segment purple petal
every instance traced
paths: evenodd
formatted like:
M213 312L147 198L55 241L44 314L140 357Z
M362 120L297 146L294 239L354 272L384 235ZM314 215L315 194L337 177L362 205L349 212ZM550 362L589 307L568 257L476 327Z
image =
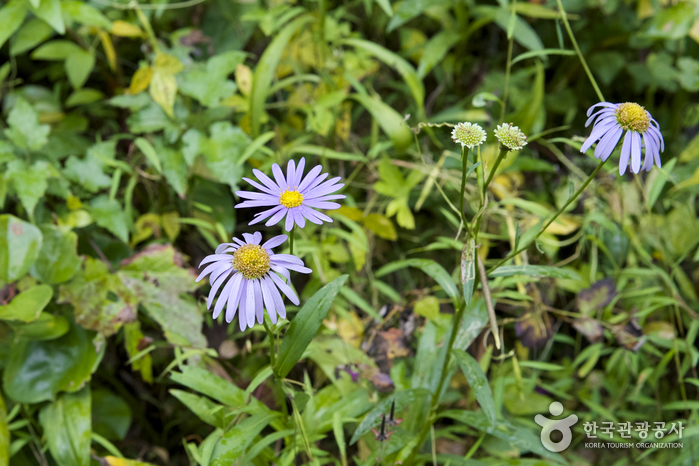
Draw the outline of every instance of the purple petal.
M236 209L241 208L267 207L279 205L279 200L278 199L274 200L263 200L249 201L245 201L234 206Z
M318 165L310 170L308 174L304 177L302 181L299 185L298 191L303 192L316 178L322 170L322 166Z
M280 187L282 192L286 190L287 188L287 184L285 178L281 169L279 165L275 163L275 164L272 165L272 170L273 174L278 186Z
M316 177L308 186L303 189L298 190L303 194L310 191L324 181L329 175L327 172Z
M305 166L305 159L306 158L302 157L297 166L296 169L295 177L291 184L292 188L297 189L298 189L299 186L303 177L303 173Z
M277 206L262 212L255 214L254 219L248 225L252 225L262 221L281 210L286 209L283 205L279 205Z
M239 307L238 318L240 330L243 331L247 328L247 319L246 315L247 303L247 290L249 283L248 279L243 279L239 290L239 294L240 298Z
M259 232L255 232L253 235L253 236L255 243L253 244L259 245L262 239L262 234Z
M253 235L248 233L244 233L242 234L246 242L246 244L255 244L254 241L255 239Z
M230 246L234 246L234 243L222 243L216 248L215 253L216 255L222 254L225 249Z
M289 232L292 230L294 222L294 218L293 216L292 209L287 209L287 214L285 223L285 227L284 227L287 232Z
M221 266L221 262L214 262L206 267L200 274L195 281L195 282L199 282L200 281L207 275L213 272L213 271ZM227 255L226 256L230 259L231 256Z
M624 141L622 146L619 167L619 171L620 175L624 175L625 172L628 166L629 159L631 154L631 136L630 138L631 131L627 131L624 137Z
M604 107L612 107L616 108L620 104L616 104L608 102L602 102L595 104L590 107L587 112L587 116L590 116L594 108L599 106Z
M285 295L290 299L290 301L296 305L298 305L300 301L292 289L285 282L284 284L283 280L277 275L273 273L269 275L277 286L281 291Z
M325 202L312 200L307 202L305 201L304 200L304 204L308 206L313 208L331 210L340 208L341 206L340 204L332 202Z
M233 266L231 262L227 263L225 263L221 264L221 266L213 272L209 278L210 278L210 282L213 286L213 282L217 280L219 276L228 270L233 270Z
M612 128L617 125L614 123L608 123L600 125L599 124L594 127L590 135L581 148L581 153L585 153L592 145L592 144L598 140Z
M214 282L207 299L207 309L210 309L211 305L216 294L221 286L231 274L233 270L229 270L224 273L218 277L218 279Z
M308 207L302 205L300 206L305 217L306 218L314 223L322 224L322 222L333 223L333 220L329 217L321 212L312 209ZM316 221L312 220L316 218Z
M643 168L645 171L649 171L653 168L654 153L657 152L657 148L655 146L655 142L648 132L643 134L643 140L645 148L645 156Z
M290 159L287 165L287 173L286 178L287 186L289 186L293 187L294 181L296 177L295 170L295 163L293 159Z
M282 296L271 278L271 274L269 274L264 278L268 284L268 289L271 293L274 300L276 312L283 318L286 318L286 311Z
M605 162L614 150L623 131L622 128L614 127L602 138L595 149L595 153L594 154L595 158L600 158Z
M265 248L270 251L274 248L282 244L288 239L288 235L279 235L270 239L262 245Z
M275 308L274 300L272 296L271 291L267 288L275 286L268 284L266 276L261 278L261 289L263 297L264 303L265 308L267 309L267 313L272 323L276 325L277 319L277 314Z
M272 270L287 278L288 281L290 281L290 272L285 267L278 265L274 264L276 265L271 265L271 270Z
M280 186L276 183L264 173L257 169L253 169L253 173L260 181L262 183L269 189L274 193L283 191Z
M238 191L234 194L244 199L257 200L269 200L278 201L280 196L277 196L265 193L260 193L244 191Z
M269 219L265 224L268 227L274 225L275 225L281 221L287 213L288 209L284 207L280 210Z
M631 142L631 153L632 169L633 173L637 174L640 170L641 166L641 138L639 133L633 132Z
M246 318L248 327L253 328L255 321L255 289L254 284L252 280L247 280L246 295Z
M258 324L262 324L264 317L264 306L263 297L262 293L260 279L254 280L255 304L255 312Z
M234 279L230 279L226 284L222 291L216 304L214 308L213 319L216 319L220 314L222 310L228 299L230 292L235 281Z
M309 190L304 196L304 199L311 199L327 195L339 190L343 188L344 184L341 183L336 185L322 186L317 187L313 190ZM342 195L343 199L346 196Z
M305 220L299 208L292 208L291 212L294 218L295 223L300 227L298 228L304 228L305 226Z
M245 177L241 178L250 184L254 187L263 192L267 193L271 195L278 195L279 191L278 190L270 189L270 188Z
M231 281L235 281L229 295L226 312L225 318L227 323L231 322L235 316L241 296L241 287L243 282L243 278L242 274L238 273L233 278Z

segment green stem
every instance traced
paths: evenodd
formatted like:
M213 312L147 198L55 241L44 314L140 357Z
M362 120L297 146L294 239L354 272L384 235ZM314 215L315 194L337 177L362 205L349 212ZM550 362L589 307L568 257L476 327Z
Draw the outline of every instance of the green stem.
M487 192L487 189L495 174L497 169L508 152L507 148L501 146L499 155L496 159L493 167L489 174L488 178L485 183L483 187L483 195L485 196Z
M275 338L274 334L270 328L265 320L263 320L263 324L266 331L268 335L270 342L270 364L274 371L275 364L276 366Z
M463 221L464 217L464 197L465 193L466 177L468 161L468 156L469 148L464 146L462 149L462 176L460 194L460 209L459 211Z
M579 47L572 30L567 18L567 15L562 4L561 0L557 0L558 7L562 17L562 20L576 53L592 85L600 101L604 103L605 99L597 84L595 79L591 72Z
M532 240L523 245L503 259L487 271L490 273L503 264L527 248L529 244L539 238L543 233L573 201L577 199L579 196L594 178L601 169L605 162L601 161L595 169L576 192L571 197L551 218Z
M296 225L295 222L290 233L290 254L293 254L294 248L294 240Z

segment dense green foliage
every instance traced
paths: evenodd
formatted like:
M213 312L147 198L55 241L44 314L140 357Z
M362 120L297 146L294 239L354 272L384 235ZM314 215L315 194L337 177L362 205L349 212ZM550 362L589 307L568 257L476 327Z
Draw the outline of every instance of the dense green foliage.
M699 134L699 7L691 0L442 1L410 0L273 2L217 0L143 4L121 0L4 0L0 8L0 207L0 466L332 464L572 465L699 465L699 388L697 343L699 299ZM233 235L260 230L265 238L280 234L282 226L247 226L257 209L234 209L243 176L303 157L345 182L343 208L327 212L335 222L296 230L295 251L314 273L291 276L302 306L288 305L288 318L242 332L205 309L209 284L194 281L198 263ZM593 150L581 155L587 109L603 95L611 102L639 102L657 119L666 141L662 169L619 176L618 149L597 174ZM656 441L681 441L683 448L588 448L584 422L682 422L685 431ZM579 417L569 449L555 454L542 446L534 414L548 415L552 400ZM461 147L450 139L451 125L465 121L480 123L488 132L487 142L461 160ZM502 121L517 124L529 138L523 150L510 152L500 163L493 128ZM380 424L393 405L400 422L384 442ZM636 429L629 440L601 435L597 441L642 441ZM468 170L464 197L459 196L463 169Z

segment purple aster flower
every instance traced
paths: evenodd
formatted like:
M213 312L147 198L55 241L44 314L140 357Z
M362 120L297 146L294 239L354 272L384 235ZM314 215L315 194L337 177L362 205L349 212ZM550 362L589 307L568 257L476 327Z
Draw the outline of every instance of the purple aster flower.
M661 168L660 152L664 152L664 140L657 122L644 107L638 104L629 102L618 104L602 102L589 107L587 114L589 118L586 123L586 127L594 122L592 132L581 148L582 153L586 152L594 143L598 142L594 154L595 158L606 161L616 147L622 135L626 131L622 145L619 166L620 176L625 173L630 161L632 173L638 173L641 168L641 154L645 148L645 158L642 169L650 171L654 164ZM593 114L594 107L603 107Z
M209 309L219 289L224 287L214 308L213 318L216 319L227 304L226 322L231 322L239 308L239 323L241 331L253 326L256 318L258 323L263 323L263 310L266 309L272 323L276 323L278 314L281 318L286 318L286 310L280 291L290 299L295 305L299 305L299 299L289 285L290 279L289 270L307 274L311 272L297 256L286 254L274 254L272 249L287 241L287 235L275 236L260 246L262 235L258 231L253 234L243 233L244 241L233 237L233 243L224 243L218 246L214 254L208 256L201 262L200 267L209 263L196 280L198 282L208 275L212 287L207 300L207 309Z
M337 182L342 178L338 177L322 182L328 177L328 173L320 174L322 168L319 164L308 172L307 176L303 176L305 161L302 157L297 167L292 159L288 162L286 178L278 164L273 164L272 169L274 181L256 168L252 171L261 183L243 177L243 179L262 192L239 191L235 194L247 200L235 206L236 208L255 207L272 207L255 215L249 226L269 218L265 224L267 226L277 225L286 215L285 231L291 231L295 223L302 229L306 220L319 225L324 222L332 222L332 218L314 209L340 209L340 204L328 201L344 199L345 195L333 194L345 185Z

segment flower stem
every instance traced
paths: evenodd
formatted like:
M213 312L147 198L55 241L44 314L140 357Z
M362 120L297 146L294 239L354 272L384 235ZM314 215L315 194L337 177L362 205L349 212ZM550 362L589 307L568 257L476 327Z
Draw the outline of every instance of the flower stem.
M518 249L512 252L494 266L488 270L488 273L492 272L501 265L517 255L527 248L529 244L539 238L546 230L571 203L579 197L579 196L594 178L601 169L605 162L601 161L595 169L576 192L571 197L549 220L541 230L537 234L534 238L525 244L520 245Z
M263 324L270 340L270 366L274 369L276 361L275 346L275 337L273 332L270 328L265 320L263 320Z
M485 196L488 187L494 176L497 169L504 158L508 152L507 148L501 146L499 155L496 159L493 167L490 172L488 177L483 187L483 195Z
M295 222L290 233L290 254L294 255L294 240L296 225Z
M460 207L459 211L462 219L464 218L464 197L465 193L466 177L468 161L468 156L469 148L464 146L462 149L462 176L460 194Z
M592 85L601 103L605 101L605 100L600 89L597 84L595 79L590 70L576 40L567 18L567 15L562 4L561 0L557 0L558 7L562 17L562 20L576 53Z

